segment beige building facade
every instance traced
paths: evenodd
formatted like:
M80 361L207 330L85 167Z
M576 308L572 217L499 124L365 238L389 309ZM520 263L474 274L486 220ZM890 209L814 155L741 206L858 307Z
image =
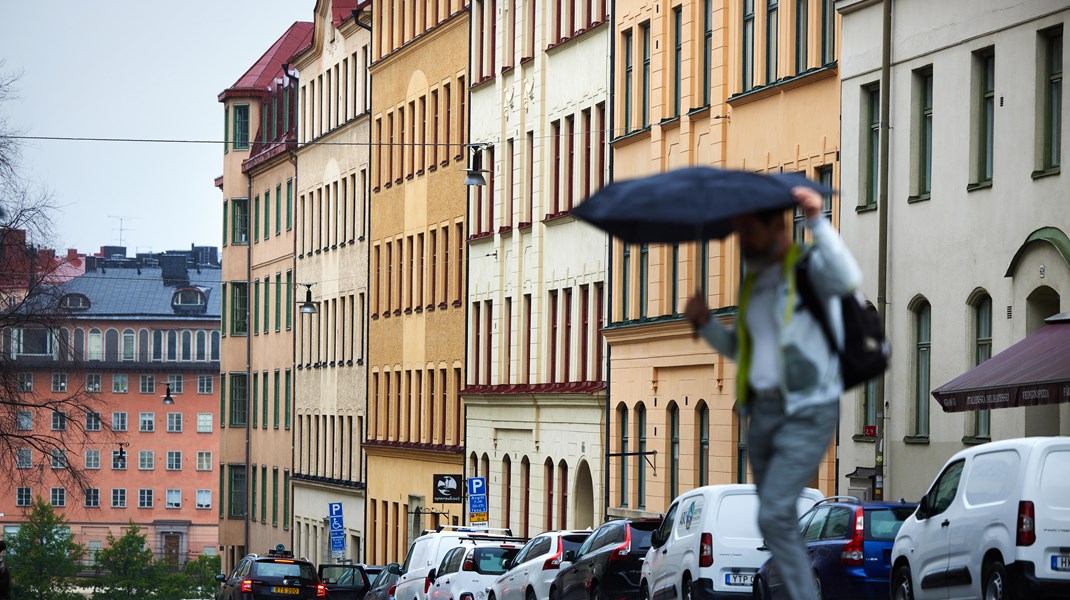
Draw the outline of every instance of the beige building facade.
M262 553L280 543L290 547L293 407L294 227L296 85L282 68L294 51L307 42L312 24L296 22L236 83L218 96L225 109L227 138L223 176L217 182L223 193L224 227L222 259L223 295L220 394L221 409L220 484L221 519L219 540L224 571L228 571L248 552Z
M421 4L419 10L387 4L373 11L371 79L372 158L371 178L368 355L368 426L364 449L367 456L367 563L380 564L403 560L410 541L426 528L462 522L462 507L459 502L436 502L436 475L449 475L463 486L464 413L459 392L464 385L465 319L467 241L465 231L464 145L468 120L468 6L460 0L438 0ZM459 494L438 497L459 501Z
M364 559L366 484L363 447L367 413L367 336L369 157L369 92L367 70L370 61L371 39L367 26L371 2L317 0L311 41L291 59L300 85L297 132L296 239L295 301L302 305L310 293L315 311L304 305L296 317L296 345L291 348L295 365L296 409L293 440L294 464L294 552L318 563ZM331 503L340 503L343 529L333 545L326 520Z
M526 538L547 530L594 527L603 521L603 470L605 403L604 346L599 332L604 323L607 240L603 233L571 216L571 210L606 182L610 27L603 3L565 4L479 0L472 7L472 112L483 117L472 121L470 140L485 170L486 185L469 187L468 370L463 398L467 409L467 475L488 478L489 526L507 528Z

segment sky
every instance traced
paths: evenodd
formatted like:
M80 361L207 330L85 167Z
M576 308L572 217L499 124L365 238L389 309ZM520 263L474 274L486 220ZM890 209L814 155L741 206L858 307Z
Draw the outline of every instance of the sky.
M180 2L113 0L78 2L70 0L4 0L0 7L0 72L22 74L16 85L18 97L0 105L9 125L33 136L222 140L224 117L217 95L237 80L295 21L312 21L315 0L184 0ZM221 246L222 197L212 180L222 174L222 145L59 141L24 141L22 148L22 177L51 193L60 209L54 216L55 239L44 245L94 254L104 245L126 245L129 254L189 248L191 244Z

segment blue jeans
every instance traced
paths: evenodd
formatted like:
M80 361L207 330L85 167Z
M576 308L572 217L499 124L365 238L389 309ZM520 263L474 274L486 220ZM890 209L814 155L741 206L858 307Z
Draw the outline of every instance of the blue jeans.
M819 595L798 524L797 499L802 491L812 480L837 427L839 404L835 402L802 408L790 415L784 414L784 403L777 393L753 398L748 404L750 418L747 445L759 499L759 527L772 554L786 591L792 600L815 600Z

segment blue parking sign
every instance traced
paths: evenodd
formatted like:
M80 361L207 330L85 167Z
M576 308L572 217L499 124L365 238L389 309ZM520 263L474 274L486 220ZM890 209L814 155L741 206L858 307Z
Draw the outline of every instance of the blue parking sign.
M487 489L486 478L482 477L472 477L467 479L468 489L468 495L471 496L485 495L488 493Z

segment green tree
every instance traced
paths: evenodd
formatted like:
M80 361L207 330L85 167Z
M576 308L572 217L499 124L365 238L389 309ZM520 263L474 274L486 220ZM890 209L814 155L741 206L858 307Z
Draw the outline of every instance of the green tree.
M154 560L153 552L146 545L146 536L141 533L141 529L131 520L126 531L117 539L110 531L106 538L107 546L99 551L97 558L97 571L98 577L94 585L95 589L93 596L94 600L113 600L135 598L140 596L153 597L158 584L161 571L160 567Z
M80 568L79 562L84 554L84 547L72 541L66 518L38 496L25 513L18 533L8 541L7 559L12 575L12 598L32 598L42 600L64 600L77 597L72 589L75 583L75 578Z
M219 588L219 584L215 578L216 574L221 573L221 556L215 556L199 555L197 559L187 562L183 570L190 582L190 594L185 598L198 598L202 599L213 598L215 593Z

